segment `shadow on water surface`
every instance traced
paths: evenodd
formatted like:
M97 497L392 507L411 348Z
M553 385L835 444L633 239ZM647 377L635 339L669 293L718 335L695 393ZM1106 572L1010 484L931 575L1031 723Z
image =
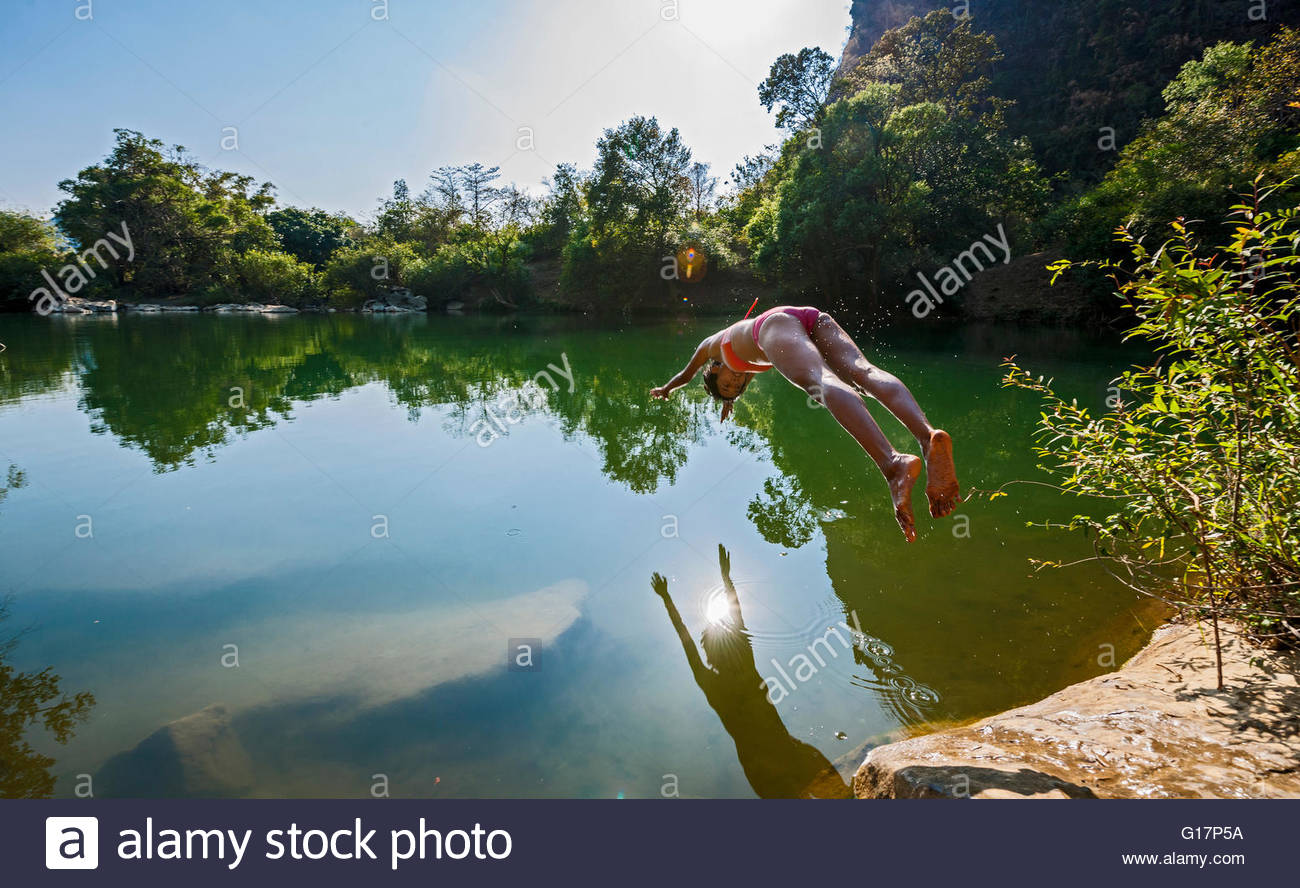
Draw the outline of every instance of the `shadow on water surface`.
M761 798L848 798L852 793L829 760L817 748L791 736L768 693L767 684L756 668L752 644L747 632L739 599L731 577L730 556L721 544L717 550L728 612L706 626L701 640L702 658L669 593L668 580L656 572L652 579L652 588L662 599L695 681L735 744L738 759L753 790Z

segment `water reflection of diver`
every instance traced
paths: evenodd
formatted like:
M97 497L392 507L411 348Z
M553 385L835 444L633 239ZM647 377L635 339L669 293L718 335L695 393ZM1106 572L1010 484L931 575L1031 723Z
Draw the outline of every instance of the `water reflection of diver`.
M728 611L726 619L705 629L701 643L709 665L704 663L668 592L667 579L655 572L651 586L663 600L697 684L735 743L738 759L753 790L762 798L849 798L852 793L832 764L818 749L791 736L774 705L768 700L766 686L756 667L751 643L746 631L736 590L731 580L729 554L719 544L719 558Z

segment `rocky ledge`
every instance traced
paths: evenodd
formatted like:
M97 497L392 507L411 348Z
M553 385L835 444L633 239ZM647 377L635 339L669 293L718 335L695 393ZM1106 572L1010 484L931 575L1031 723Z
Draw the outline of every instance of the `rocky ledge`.
M1076 684L1033 704L1001 713L976 723L873 748L853 778L854 791L858 798L1039 798L1300 797L1300 656L1259 649L1235 636L1224 640L1224 691L1217 690L1213 644L1196 626L1168 625L1157 631L1150 643L1118 671Z

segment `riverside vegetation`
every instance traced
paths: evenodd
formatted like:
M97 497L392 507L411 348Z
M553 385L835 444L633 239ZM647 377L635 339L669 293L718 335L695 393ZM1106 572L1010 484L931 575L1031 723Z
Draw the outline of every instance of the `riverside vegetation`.
M0 212L0 305L25 311L42 272L65 265L73 251L127 225L137 241L133 262L116 263L75 295L143 302L170 300L196 304L274 302L299 307L353 308L400 287L427 297L432 306L463 300L483 309L660 310L686 301L731 310L737 288L760 289L788 301L812 300L840 311L899 312L918 275L933 272L983 234L1004 230L1016 257L1051 248L1077 259L1111 258L1110 232L1126 221L1155 231L1175 217L1216 218L1261 170L1279 182L1300 171L1294 100L1300 80L1296 31L1266 24L1258 41L1205 43L1199 10L1187 17L1181 46L1206 49L1186 62L1163 94L1164 112L1148 118L1122 152L1102 144L1082 163L1079 144L1062 145L1048 106L1010 74L1044 62L1003 20L997 3L986 21L937 10L883 34L866 53L836 69L831 55L811 47L780 57L757 92L786 138L734 167L728 187L695 159L676 128L638 115L604 131L591 169L560 163L541 197L500 182L499 169L478 163L436 169L421 189L399 180L366 221L315 208L280 206L270 183L201 167L183 151L138 132L120 128L108 157L59 184L65 195L49 221L13 209ZM1128 66L1157 77L1171 62L1163 47L1143 69L1143 33L1124 34ZM708 261L706 284L691 288L674 258L691 248ZM1077 43L1088 25L1069 17L1046 25ZM1092 308L1097 320L1117 313L1108 290L1097 286ZM1080 76L1114 107L1120 96L1101 88L1093 65ZM995 33L1014 47L1010 59L999 48ZM947 303L945 313L961 312L961 298ZM1136 112L1146 114L1151 103L1143 93Z

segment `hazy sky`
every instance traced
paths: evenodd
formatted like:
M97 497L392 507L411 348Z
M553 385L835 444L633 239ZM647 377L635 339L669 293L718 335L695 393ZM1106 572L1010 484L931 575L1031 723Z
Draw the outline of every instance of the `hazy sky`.
M849 27L848 0L423 0L138 0L0 0L5 12L0 44L0 204L46 214L61 197L56 184L106 155L114 127L130 128L187 148L207 166L244 172L277 185L280 202L367 215L399 176L419 192L433 167L477 161L502 167L503 180L536 187L562 161L590 167L600 131L638 113L679 128L688 145L723 178L739 158L779 139L770 115L758 104L756 88L777 55L817 44L837 58Z

